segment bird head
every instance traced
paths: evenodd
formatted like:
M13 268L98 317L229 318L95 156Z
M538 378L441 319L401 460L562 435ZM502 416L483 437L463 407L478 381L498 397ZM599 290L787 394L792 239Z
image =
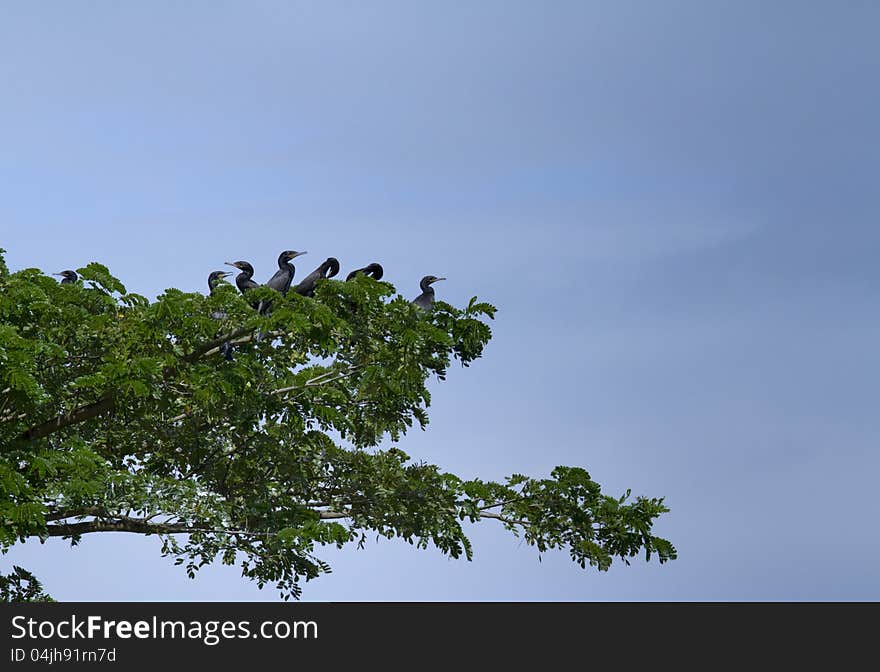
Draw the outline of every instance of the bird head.
M356 269L350 272L346 278L347 281L354 279L357 275L361 274L369 276L376 280L380 280L383 276L383 267L378 263L373 262L362 268Z
M208 283L210 288L214 287L225 277L232 275L232 272L218 271L214 271L209 274L208 279Z
M434 283L441 280L445 280L445 278L431 275L426 275L421 279L420 283L420 287L423 292L433 291L430 286Z
M228 261L224 264L232 266L240 270L248 273L253 274L254 270L252 266L249 262L242 261L228 262Z
M63 270L65 271L51 274L53 275L61 277L63 283L72 283L77 281L78 277L74 271L70 270Z
M321 264L320 268L322 275L326 278L331 278L338 274L340 267L339 261L335 258L329 257Z
M307 251L284 250L280 256L282 261L287 262L299 256L301 256L307 253Z

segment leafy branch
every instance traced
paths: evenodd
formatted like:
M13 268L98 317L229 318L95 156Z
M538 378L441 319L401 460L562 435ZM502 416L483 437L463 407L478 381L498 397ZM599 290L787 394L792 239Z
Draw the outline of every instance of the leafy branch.
M261 586L271 582L285 599L301 595L301 584L331 570L316 554L322 546L364 545L367 534L402 539L420 548L433 547L456 559L474 554L463 525L489 520L500 524L541 553L563 548L579 566L607 570L615 559L627 563L639 554L662 563L677 557L672 543L654 534L654 523L668 510L662 498L607 496L582 467L556 467L546 479L512 475L504 483L465 480L425 461L414 461L396 446L411 429L428 427L432 379L445 381L453 361L465 368L483 356L496 308L473 297L463 309L438 300L425 312L397 294L391 284L360 275L351 281L320 280L313 298L259 287L245 300L233 286L221 283L209 296L169 289L152 301L131 292L97 262L77 270L82 280L63 286L34 268L9 273L0 256L0 552L28 539L62 537L76 544L85 533L122 532L158 536L164 552L191 575L212 561L240 565L243 575ZM28 590L26 574L14 574L12 592ZM272 303L270 314L261 315L251 307L252 300ZM221 354L225 343L234 348L232 362ZM388 439L396 447L378 450Z

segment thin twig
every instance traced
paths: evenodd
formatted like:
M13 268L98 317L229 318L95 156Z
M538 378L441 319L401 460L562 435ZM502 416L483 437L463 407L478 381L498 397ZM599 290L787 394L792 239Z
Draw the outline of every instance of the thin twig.
M345 372L328 371L307 381L303 384L280 388L272 391L272 394L277 395L285 394L290 392L326 384L349 377L356 372L358 366L352 366ZM335 377L329 377L335 375Z
M303 384L276 389L271 391L270 394L275 395L282 395L290 392L318 386L328 384L348 377L355 373L358 367L354 365L345 372L340 372L330 371L311 379ZM169 422L172 423L180 421L190 416L192 412L186 412L170 418ZM327 379L326 377L337 373L336 377Z
M498 514L482 511L479 514L480 519L486 518L495 519L508 524L515 525L519 525L525 527L531 525L530 521L517 519L512 519Z

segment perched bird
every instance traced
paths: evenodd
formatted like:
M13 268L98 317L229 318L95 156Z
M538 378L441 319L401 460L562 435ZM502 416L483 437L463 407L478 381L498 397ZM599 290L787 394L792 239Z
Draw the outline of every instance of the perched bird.
M78 279L78 275L74 271L70 270L65 270L58 273L53 273L53 275L59 276L62 278L59 284L71 284L75 283Z
M428 275L422 278L419 285L423 292L411 302L423 310L430 310L435 299L435 290L431 285L438 281L444 280L447 278Z
M235 262L225 262L226 264L237 268L241 271L236 277L235 282L240 292L244 295L250 290L260 286L257 282L252 279L254 273L254 269L250 263L245 261L237 261ZM263 301L256 300L249 302L252 307L259 312L263 310ZM258 342L262 340L262 336L261 332L257 331L254 336L254 340Z
M306 254L306 251L300 252L292 250L286 250L281 252L278 258L278 262L279 270L267 281L266 286L274 289L284 295L288 292L295 274L295 268L291 261L297 257ZM259 314L265 314L271 306L271 301L263 301L258 307Z
M216 286L222 282L223 278L232 275L232 272L218 271L212 271L208 277L208 285L210 293L213 294ZM224 319L228 316L225 311L215 311L210 314L213 319Z
M338 274L340 267L339 261L335 258L329 257L316 269L304 278L302 282L298 284L295 290L298 294L311 297L314 296L315 288L318 280L331 278Z
M224 278L232 274L232 272L218 271L214 271L209 274L208 279L208 288L212 294L215 288L222 280Z
M286 250L281 253L278 258L278 263L279 269L265 285L285 295L289 289L293 278L295 274L295 268L291 262L294 258L308 253L304 251L300 252L291 250Z
M216 286L222 282L224 278L232 274L232 272L214 271L208 275L208 286L211 294L213 294ZM233 360L233 347L231 343L226 342L220 345L220 351L228 362ZM213 319L220 320L226 319L227 315L226 311L214 311L210 314Z
M369 276L376 280L380 280L383 276L383 267L379 264L374 262L362 268L351 271L346 278L346 281L350 281L359 274L361 274Z
M228 265L238 268L241 272L236 276L235 281L237 287L243 296L248 291L259 286L257 282L252 279L254 272L252 265L248 262L244 261L237 261L235 262L224 262ZM258 308L259 302L250 302L254 308Z

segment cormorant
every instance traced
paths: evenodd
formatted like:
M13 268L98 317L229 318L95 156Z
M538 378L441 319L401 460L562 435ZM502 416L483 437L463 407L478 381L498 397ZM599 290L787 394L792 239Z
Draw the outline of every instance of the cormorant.
M248 262L244 261L237 261L235 262L224 262L228 265L238 268L241 272L236 276L235 281L237 287L243 295L248 291L259 286L257 282L252 279L254 272L252 265ZM251 305L256 309L260 302L251 302Z
M293 278L295 274L295 266L291 263L292 259L307 253L290 250L286 250L281 252L278 258L278 262L279 270L267 281L266 286L271 288L285 295L289 289ZM271 301L262 301L258 307L259 314L266 314L271 306Z
M289 289L295 273L295 268L290 261L299 256L306 254L306 251L301 252L290 250L286 250L279 255L278 262L279 269L265 285L285 295Z
M438 281L445 280L446 278L429 275L423 277L420 282L420 286L422 293L411 302L423 310L428 310L431 308L435 298L435 290L431 285Z
M58 273L53 273L53 275L59 276L62 278L59 284L71 284L75 283L78 279L78 275L74 271L70 270L65 270Z
M299 294L312 297L314 294L317 280L331 278L338 274L340 267L339 261L335 258L329 257L316 269L304 278L302 282L298 284L295 290Z
M362 268L351 271L346 278L346 281L350 281L359 274L363 274L371 277L376 280L380 280L383 276L383 267L379 264L374 262Z
M232 272L218 271L212 271L208 277L208 287L212 295L217 285L221 283L224 277L232 275ZM220 351L228 362L233 360L233 347L231 343L226 342L220 345ZM211 312L211 318L219 320L226 319L227 313L220 310Z
M218 271L212 271L208 277L208 285L210 293L213 294L216 287L226 277L233 274L232 272ZM225 311L215 311L210 314L213 319L224 319L228 316Z
M214 271L209 274L208 279L208 283L209 289L213 294L213 291L223 278L233 274L232 272L218 271Z

